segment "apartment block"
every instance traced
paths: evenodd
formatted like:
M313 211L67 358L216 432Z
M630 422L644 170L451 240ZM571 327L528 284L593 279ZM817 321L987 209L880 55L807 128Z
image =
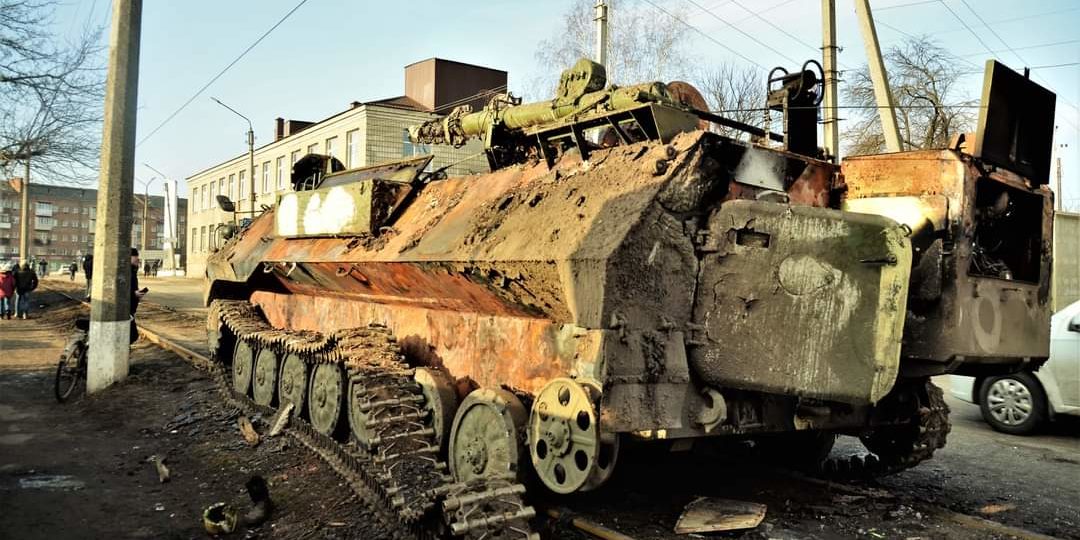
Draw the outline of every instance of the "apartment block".
M84 255L92 253L96 220L97 190L73 187L31 183L29 193L31 229L30 258L47 261L52 272L63 266L82 259ZM20 211L21 193L14 186L21 186L21 178L0 183L0 261L17 261L19 257ZM159 258L165 237L163 196L150 196L147 202L146 220L148 233L146 259ZM131 246L141 247L143 220L143 194L138 194L134 197L132 213L133 220ZM186 242L183 232L187 230L187 199L178 199L178 253L183 253Z
M408 127L440 116L461 105L468 104L478 111L496 93L505 92L507 72L448 60L432 58L405 67L405 95L367 102L352 102L347 109L318 122L275 119L274 141L255 149L255 175L251 174L247 152L187 177L189 191L187 260L189 275L203 275L207 256L221 244L220 226L231 221L233 217L217 208L216 195L225 195L238 204L239 209L245 210L249 207L250 177L254 176L257 205L274 205L279 194L290 189L291 166L305 154L316 153L334 156L348 168L356 168L419 154L434 154L432 168L446 167L449 175L480 174L489 170L481 141L472 141L462 147L415 145L408 140Z

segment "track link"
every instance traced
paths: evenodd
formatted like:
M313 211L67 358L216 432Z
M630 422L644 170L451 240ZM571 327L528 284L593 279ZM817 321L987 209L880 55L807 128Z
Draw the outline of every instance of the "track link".
M873 436L885 436L891 443L886 450L875 453L873 446L877 446L863 436L863 442L872 452L867 454L827 459L822 463L821 474L832 479L863 479L888 475L914 467L931 458L936 450L944 447L951 425L948 418L949 408L944 398L943 391L927 379L923 388L917 390L918 401L914 424L881 427Z
M523 502L524 486L511 479L487 479L466 484L454 484L443 461L430 415L424 407L422 392L389 329L376 325L326 334L273 328L262 316L258 308L245 301L215 300L209 309L208 332L214 363L212 370L221 392L230 403L251 414L260 413L267 419L277 412L272 408L258 405L249 397L234 391L223 362L232 340L242 339L262 348L271 348L282 358L296 353L311 368L320 363L340 364L346 376L346 392L355 392L366 413L367 444L344 443L317 431L295 412L285 432L316 454L348 484L360 499L376 509L381 526L396 538L441 538L452 534L475 540L502 539L539 540L528 524L536 511Z

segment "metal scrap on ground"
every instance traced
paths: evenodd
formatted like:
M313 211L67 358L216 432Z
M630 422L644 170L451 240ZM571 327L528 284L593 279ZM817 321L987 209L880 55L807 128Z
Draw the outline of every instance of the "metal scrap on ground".
M752 502L706 497L701 497L688 504L676 525L675 532L681 534L738 530L751 529L757 527L763 520L767 509L765 505Z

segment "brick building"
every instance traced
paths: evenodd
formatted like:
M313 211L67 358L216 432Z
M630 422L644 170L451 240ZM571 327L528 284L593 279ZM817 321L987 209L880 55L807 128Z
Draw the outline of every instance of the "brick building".
M96 216L97 190L91 189L31 183L29 195L31 227L30 258L48 261L51 273L93 251ZM0 261L17 261L19 257L20 206L21 194L8 182L1 182L0 187ZM164 238L164 214L163 197L150 195L148 203L148 252L143 258L155 258L155 252L160 252ZM134 197L132 237L132 246L141 247L142 229L143 195L138 194ZM186 199L178 199L178 253L184 253L186 224Z
M348 168L362 167L417 154L434 154L433 168L448 166L449 175L473 174L489 171L481 141L472 141L460 148L448 146L429 147L411 144L406 128L446 113L461 104L471 104L476 111L482 108L494 93L505 93L507 72L448 60L432 58L405 66L405 95L368 102L353 102L347 109L319 122L276 119L274 141L255 149L255 173L256 203L272 206L281 192L291 189L289 182L292 164L308 153L328 154L337 158ZM218 243L215 233L217 226L231 221L232 216L221 211L215 201L216 195L222 194L237 202L240 209L247 210L249 161L247 152L187 177L190 201L187 230L189 241L187 247L188 275L196 276L204 274L206 258Z

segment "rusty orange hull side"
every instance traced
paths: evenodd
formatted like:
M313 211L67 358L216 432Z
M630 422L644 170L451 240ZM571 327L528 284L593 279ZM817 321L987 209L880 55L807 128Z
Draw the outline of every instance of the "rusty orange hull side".
M390 305L341 297L300 294L286 294L258 291L250 299L261 308L271 324L278 327L328 332L373 323L383 324L392 330L407 354L424 364L446 368L455 378L464 379L479 387L507 386L534 394L550 379L571 374L580 361L596 360L589 357L598 349L591 344L598 335L590 335L545 319L455 311L412 305Z

